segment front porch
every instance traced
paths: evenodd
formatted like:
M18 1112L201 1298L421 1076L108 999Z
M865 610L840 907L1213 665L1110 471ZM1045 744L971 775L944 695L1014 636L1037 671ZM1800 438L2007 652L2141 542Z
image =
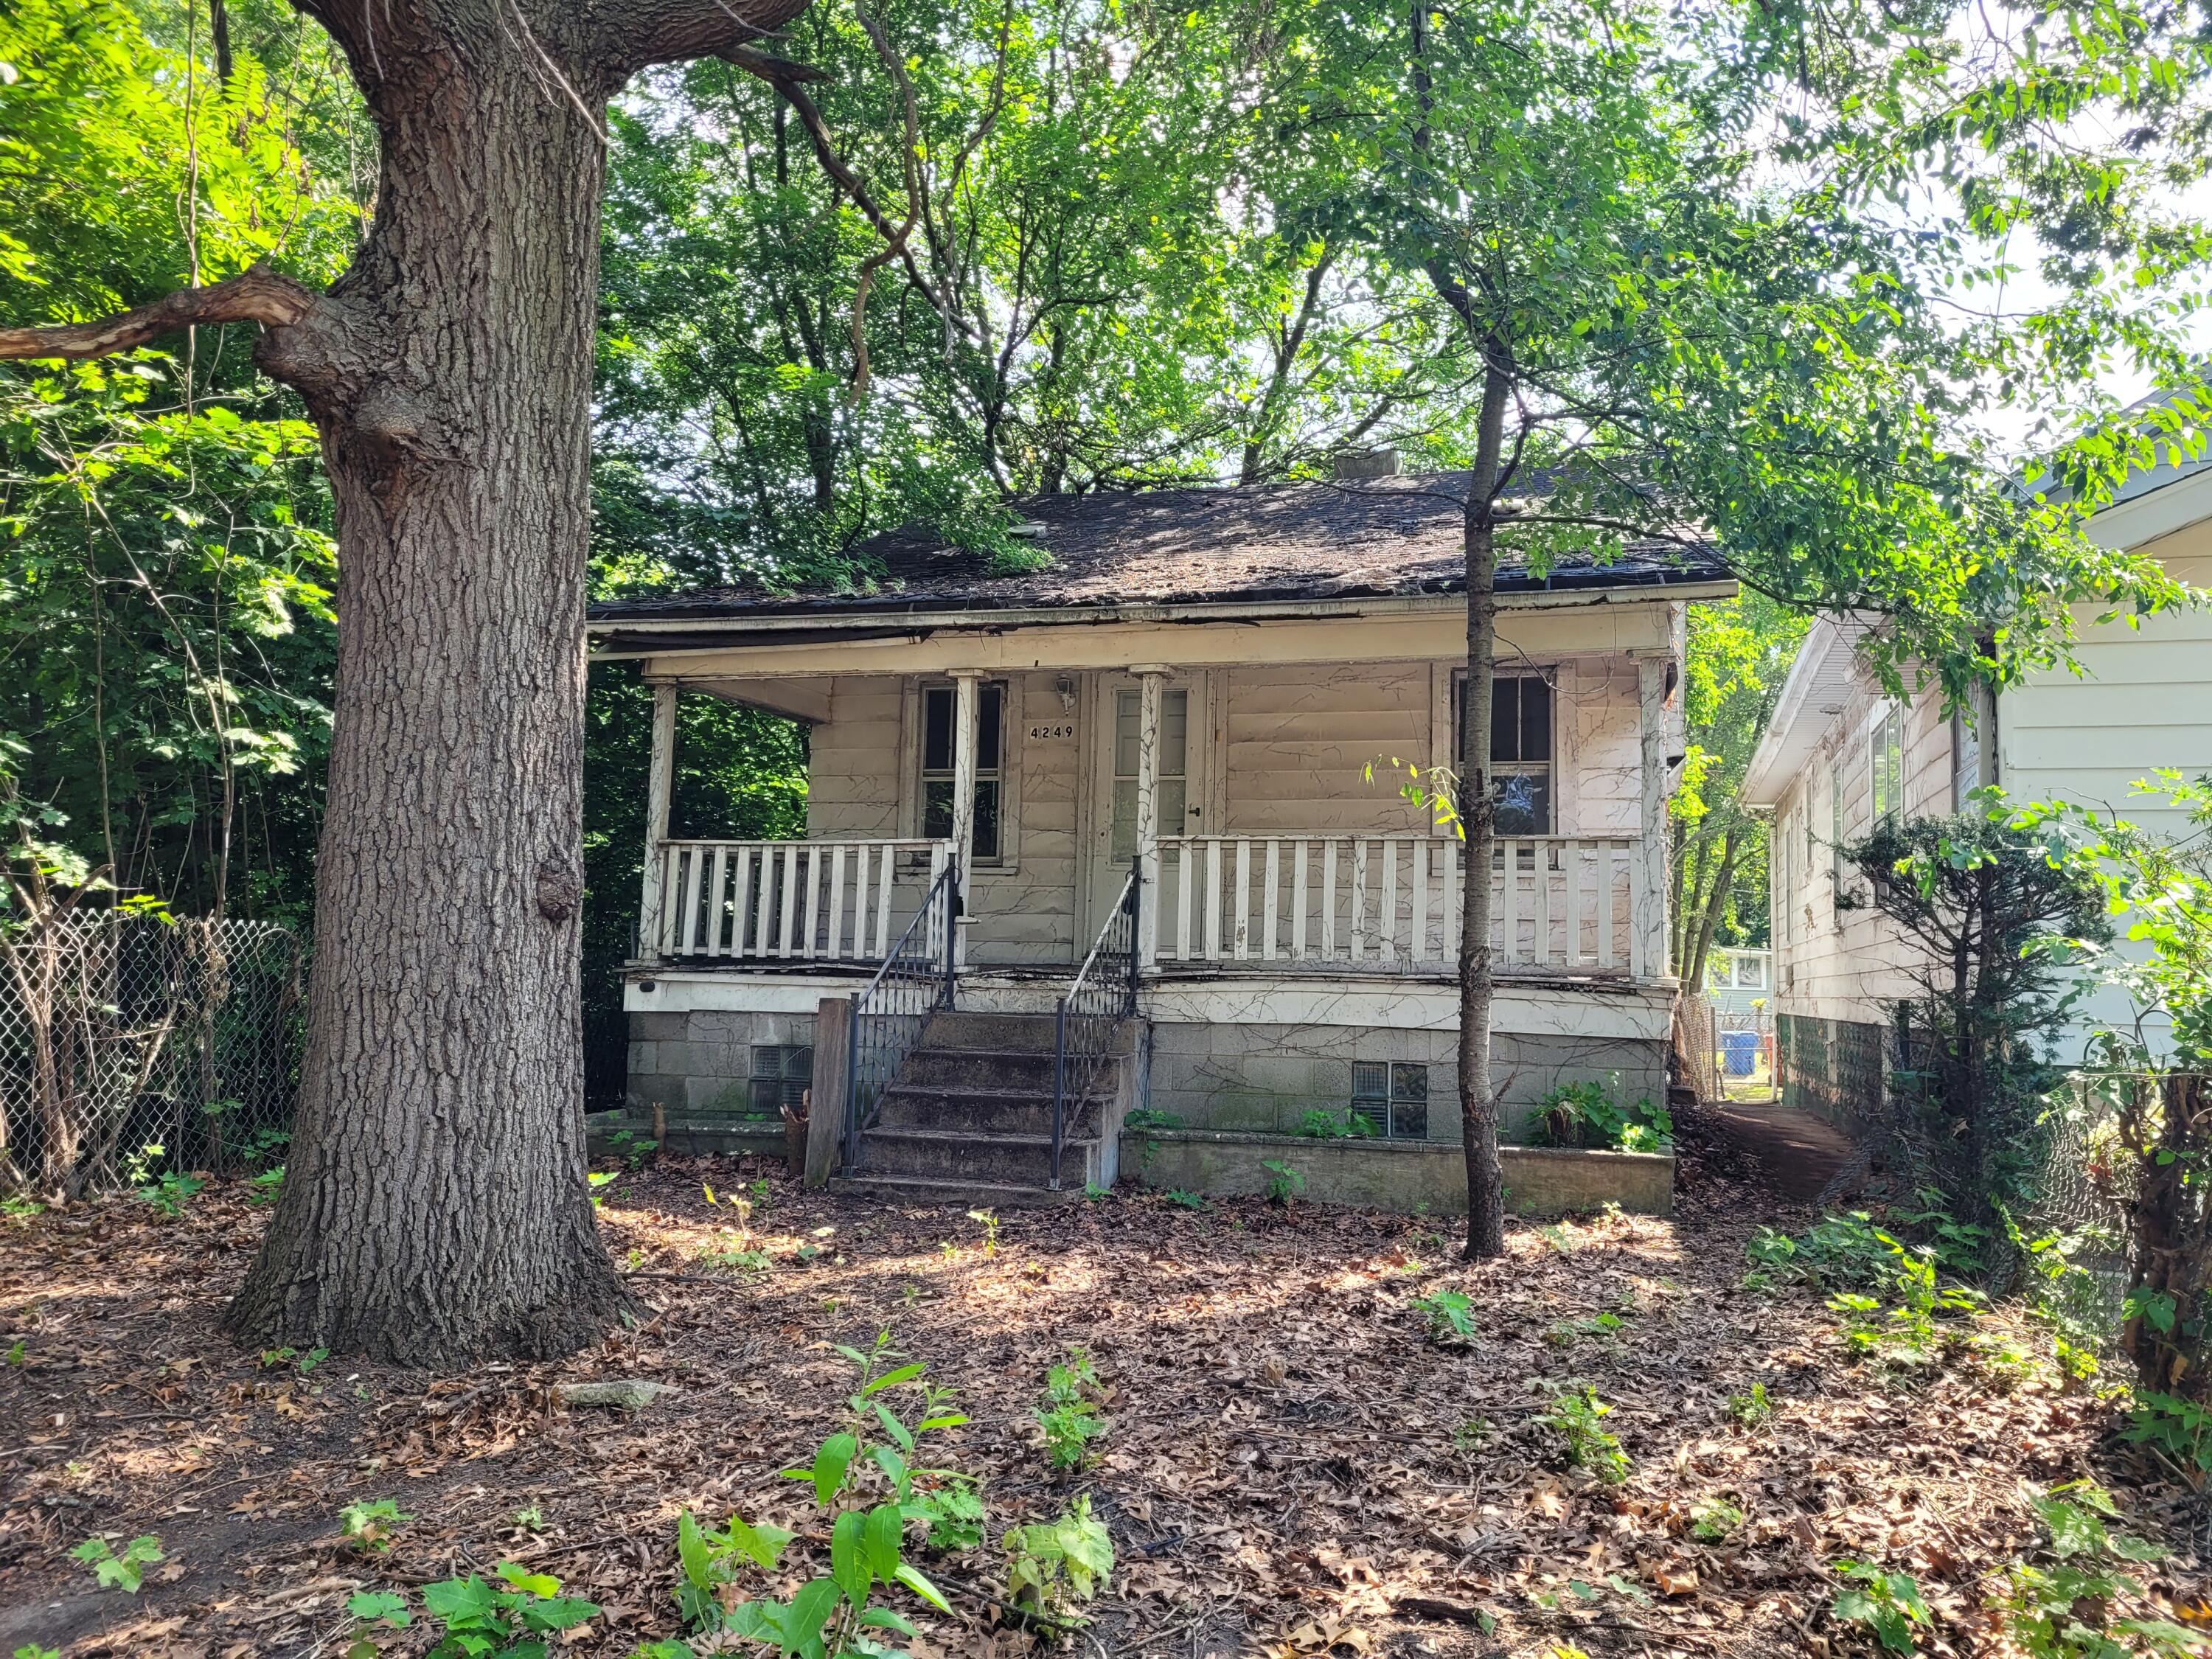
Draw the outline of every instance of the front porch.
M1450 835L1161 836L1137 866L1139 972L1182 977L1252 970L1328 977L1420 977L1455 972L1462 925L1465 848ZM639 964L742 973L876 969L888 957L958 853L951 839L663 840L648 877ZM1642 837L1549 836L1501 838L1490 870L1492 963L1500 975L1651 980L1664 965L1663 914ZM994 895L973 884L954 929L955 971L1018 964L974 963L967 941ZM1046 981L1058 963L1030 963Z

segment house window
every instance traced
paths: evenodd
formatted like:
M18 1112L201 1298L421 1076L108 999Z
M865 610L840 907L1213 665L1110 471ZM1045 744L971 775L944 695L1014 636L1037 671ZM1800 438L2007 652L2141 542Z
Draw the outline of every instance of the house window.
M1904 804L1904 711L1894 703L1887 705L1869 732L1869 763L1872 821L1878 825L1902 813Z
M799 1045L753 1045L748 1101L751 1115L778 1119L786 1106L795 1113L802 1109L811 1077L812 1047Z
M1115 725L1113 753L1111 858L1118 864L1128 861L1137 852L1138 775L1141 745L1141 694L1135 690L1120 690L1115 696ZM1170 837L1188 833L1188 690L1178 689L1163 690L1158 760L1157 797L1158 834Z
M1845 839L1845 771L1841 754L1831 757L1829 781L1831 812L1830 817L1830 863L1832 915L1840 927L1845 874L1844 848Z
M1777 826L1776 842L1778 854L1777 876L1778 908L1776 933L1782 942L1788 943L1794 938L1791 918L1795 898L1795 884L1792 860L1795 825L1793 814L1784 813Z
M1493 679L1490 760L1497 799L1496 834L1506 837L1547 835L1553 832L1553 688L1542 676L1499 676ZM1465 719L1465 686L1462 681L1460 726L1463 733ZM1464 755L1464 744L1455 741L1455 759Z
M1423 1139L1426 1138L1428 1072L1425 1064L1355 1060L1352 1069L1353 1091L1351 1110L1354 1116L1364 1119L1373 1133L1395 1139Z
M1997 708L1996 696L1987 685L1978 681L1970 688L1964 707L1953 714L1953 811L1966 811L1973 791L1996 784L1997 733L1996 729Z
M988 681L978 686L973 860L978 866L1002 863L1003 743L1005 685ZM922 836L932 838L949 838L953 832L954 734L957 688L934 684L922 690Z

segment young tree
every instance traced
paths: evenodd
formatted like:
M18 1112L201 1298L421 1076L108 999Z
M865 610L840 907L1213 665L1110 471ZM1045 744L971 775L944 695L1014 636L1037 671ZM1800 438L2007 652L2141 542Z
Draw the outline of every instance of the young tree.
M0 358L87 358L129 349L191 325L258 324L254 362L302 396L319 429L333 491L340 555L338 647L326 814L318 856L316 959L300 1105L282 1200L227 1322L240 1339L417 1360L561 1353L593 1339L629 1302L595 1228L585 1190L578 986L580 781L590 391L608 100L645 66L719 54L795 92L806 74L753 44L802 9L805 0L298 0L340 46L382 141L374 223L347 275L323 292L260 266L98 322L0 330Z
M1883 613L1887 663L1923 665L1954 692L1978 674L2009 675L2064 651L2075 599L2160 605L2175 591L2154 563L2087 548L2069 509L2020 497L1982 457L1958 445L1949 420L1979 363L1939 316L1921 240L1886 228L1826 183L1778 184L1759 140L1791 65L1790 40L1747 11L1689 14L1641 0L1432 6L1409 1L1313 9L1284 36L1319 68L1287 131L1304 149L1303 210L1398 269L1421 271L1461 324L1459 344L1478 377L1463 492L1469 678L1460 769L1469 868L1489 871L1496 840L1488 754L1497 571L1504 558L1541 569L1557 557L1717 544L1748 585L1797 607ZM1502 1251L1502 1197L1490 1054L1490 884L1466 884L1460 981L1461 1084L1469 1193L1469 1255Z

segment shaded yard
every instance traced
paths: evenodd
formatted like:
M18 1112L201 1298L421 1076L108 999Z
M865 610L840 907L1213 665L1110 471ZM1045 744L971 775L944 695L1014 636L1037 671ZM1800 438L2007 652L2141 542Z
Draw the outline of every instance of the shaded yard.
M1109 1526L1119 1563L1078 1652L1168 1656L1311 1653L1552 1655L1850 1653L1871 1650L1827 1617L1839 1558L1893 1563L1918 1578L1937 1619L1923 1651L1991 1653L1987 1576L2039 1543L2023 1485L2116 1474L2098 1451L2111 1416L2087 1395L1957 1352L1931 1380L1900 1381L1849 1359L1816 1293L1744 1290L1744 1242L1757 1224L1803 1222L1711 1155L1688 1164L1679 1217L1516 1227L1509 1260L1468 1271L1419 1219L1121 1198L1005 1218L994 1251L975 1219L801 1195L775 1175L744 1234L731 1202L759 1172L670 1162L606 1188L603 1224L656 1316L562 1366L485 1368L449 1379L235 1352L210 1330L261 1224L240 1188L210 1188L173 1222L130 1200L0 1227L0 1652L34 1641L76 1653L339 1654L352 1638L344 1597L523 1561L604 1608L561 1652L618 1655L677 1632L672 1591L678 1511L777 1522L801 1534L790 1564L818 1571L822 1526L801 1484L779 1477L837 1425L854 1373L830 1345L869 1346L879 1330L958 1395L972 1421L944 1435L937 1460L982 1478L994 1541L963 1558L921 1558L962 1616L925 1618L921 1654L1026 1653L1034 1636L991 1627L1003 1523L1057 1515L1081 1491ZM1055 1479L1030 1413L1068 1343L1088 1347L1111 1420L1091 1468ZM1540 1420L1563 1390L1593 1388L1633 1468L1617 1488L1566 1462L1560 1434ZM137 1597L102 1590L66 1553L92 1534L158 1536L166 1556ZM2176 1595L2202 1585L2176 1492L2123 1492L2136 1528L2185 1541L2149 1578ZM559 1382L644 1377L681 1389L635 1413L559 1403ZM341 1537L340 1508L385 1498L410 1516L385 1553L362 1553ZM1471 1298L1478 1328L1471 1348L1433 1343L1413 1298L1449 1288ZM385 1650L419 1653L429 1640L419 1623Z

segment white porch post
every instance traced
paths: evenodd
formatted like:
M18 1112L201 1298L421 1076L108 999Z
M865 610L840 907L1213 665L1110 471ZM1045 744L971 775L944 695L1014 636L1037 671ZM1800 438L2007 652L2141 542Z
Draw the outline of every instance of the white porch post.
M1638 658L1641 811L1641 837L1632 868L1631 971L1638 980L1667 976L1668 827L1667 816L1666 748L1668 736L1667 678L1671 664L1668 658Z
M951 833L956 864L954 890L959 913L954 933L955 967L964 965L969 919L966 901L971 884L978 749L979 686L984 672L979 670L953 670L955 690Z
M651 732L646 840L640 920L639 957L645 961L659 961L663 955L665 894L667 859L664 848L670 821L678 687L667 683L653 686L653 712Z
M1160 873L1158 806L1161 733L1167 668L1149 665L1132 667L1139 686L1139 723L1136 797L1136 836L1139 864L1139 887L1136 944L1139 969L1150 969L1157 962Z

